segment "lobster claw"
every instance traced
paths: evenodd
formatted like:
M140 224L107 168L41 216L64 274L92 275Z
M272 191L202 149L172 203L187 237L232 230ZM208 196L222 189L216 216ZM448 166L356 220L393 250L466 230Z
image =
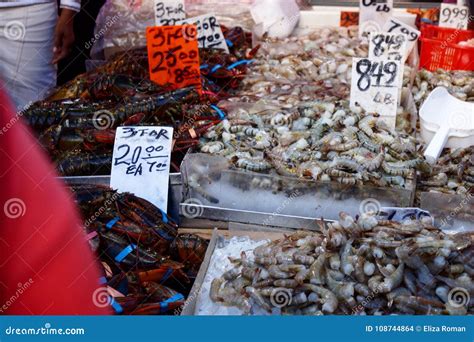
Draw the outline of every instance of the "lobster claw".
M190 283L190 279L183 270L184 265L180 263L170 261L166 261L157 268L148 271L136 272L135 274L138 279L141 283L149 282L153 282L164 283L172 277L173 278L185 283Z

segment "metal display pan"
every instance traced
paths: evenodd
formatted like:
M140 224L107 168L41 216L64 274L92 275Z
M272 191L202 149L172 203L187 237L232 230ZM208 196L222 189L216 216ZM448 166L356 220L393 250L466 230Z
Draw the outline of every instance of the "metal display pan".
M429 211L435 220L435 225L445 231L459 232L474 231L474 194L470 193L463 195L446 194L431 192L421 192L420 207L425 210Z
M337 220L341 210L353 216L357 215L368 206L389 207L410 207L413 203L415 186L414 181L407 184L407 189L395 188L380 188L367 185L361 186L344 185L332 182L322 182L291 177L286 177L236 170L223 157L199 153L187 155L182 163L183 191L183 205L192 206L197 212L181 212L185 217L192 215L196 217L219 220L223 219L223 213L231 215L230 219L235 222L252 223L263 225L293 228L300 228L300 226L288 226L292 221L321 219ZM280 222L278 217L288 217ZM262 223L262 215L267 217ZM241 214L248 211L249 215ZM244 220L237 218L241 216Z

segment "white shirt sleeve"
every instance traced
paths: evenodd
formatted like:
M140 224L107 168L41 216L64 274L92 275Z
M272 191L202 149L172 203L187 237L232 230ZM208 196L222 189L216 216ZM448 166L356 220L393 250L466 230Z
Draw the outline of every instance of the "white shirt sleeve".
M73 10L77 12L81 11L80 10L81 4L81 0L61 0L60 3L60 8L65 8Z

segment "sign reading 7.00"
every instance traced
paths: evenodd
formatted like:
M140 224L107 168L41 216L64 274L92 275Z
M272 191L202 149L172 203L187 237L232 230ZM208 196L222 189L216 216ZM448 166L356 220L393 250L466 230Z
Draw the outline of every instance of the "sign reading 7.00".
M149 27L146 31L148 54L150 79L160 85L168 86L171 89L177 89L189 86L194 86L199 90L201 89L200 66L197 38L197 31L195 25L181 25L176 26Z

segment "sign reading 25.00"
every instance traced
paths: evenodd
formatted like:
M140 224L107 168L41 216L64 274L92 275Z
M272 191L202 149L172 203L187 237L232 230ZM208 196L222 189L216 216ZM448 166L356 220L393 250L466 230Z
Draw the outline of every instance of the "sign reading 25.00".
M197 38L197 31L195 25L181 25L175 26L148 27L146 31L148 54L150 79L156 83L162 85L167 86L171 89L177 89L189 86L194 86L199 90L201 89L200 66Z

